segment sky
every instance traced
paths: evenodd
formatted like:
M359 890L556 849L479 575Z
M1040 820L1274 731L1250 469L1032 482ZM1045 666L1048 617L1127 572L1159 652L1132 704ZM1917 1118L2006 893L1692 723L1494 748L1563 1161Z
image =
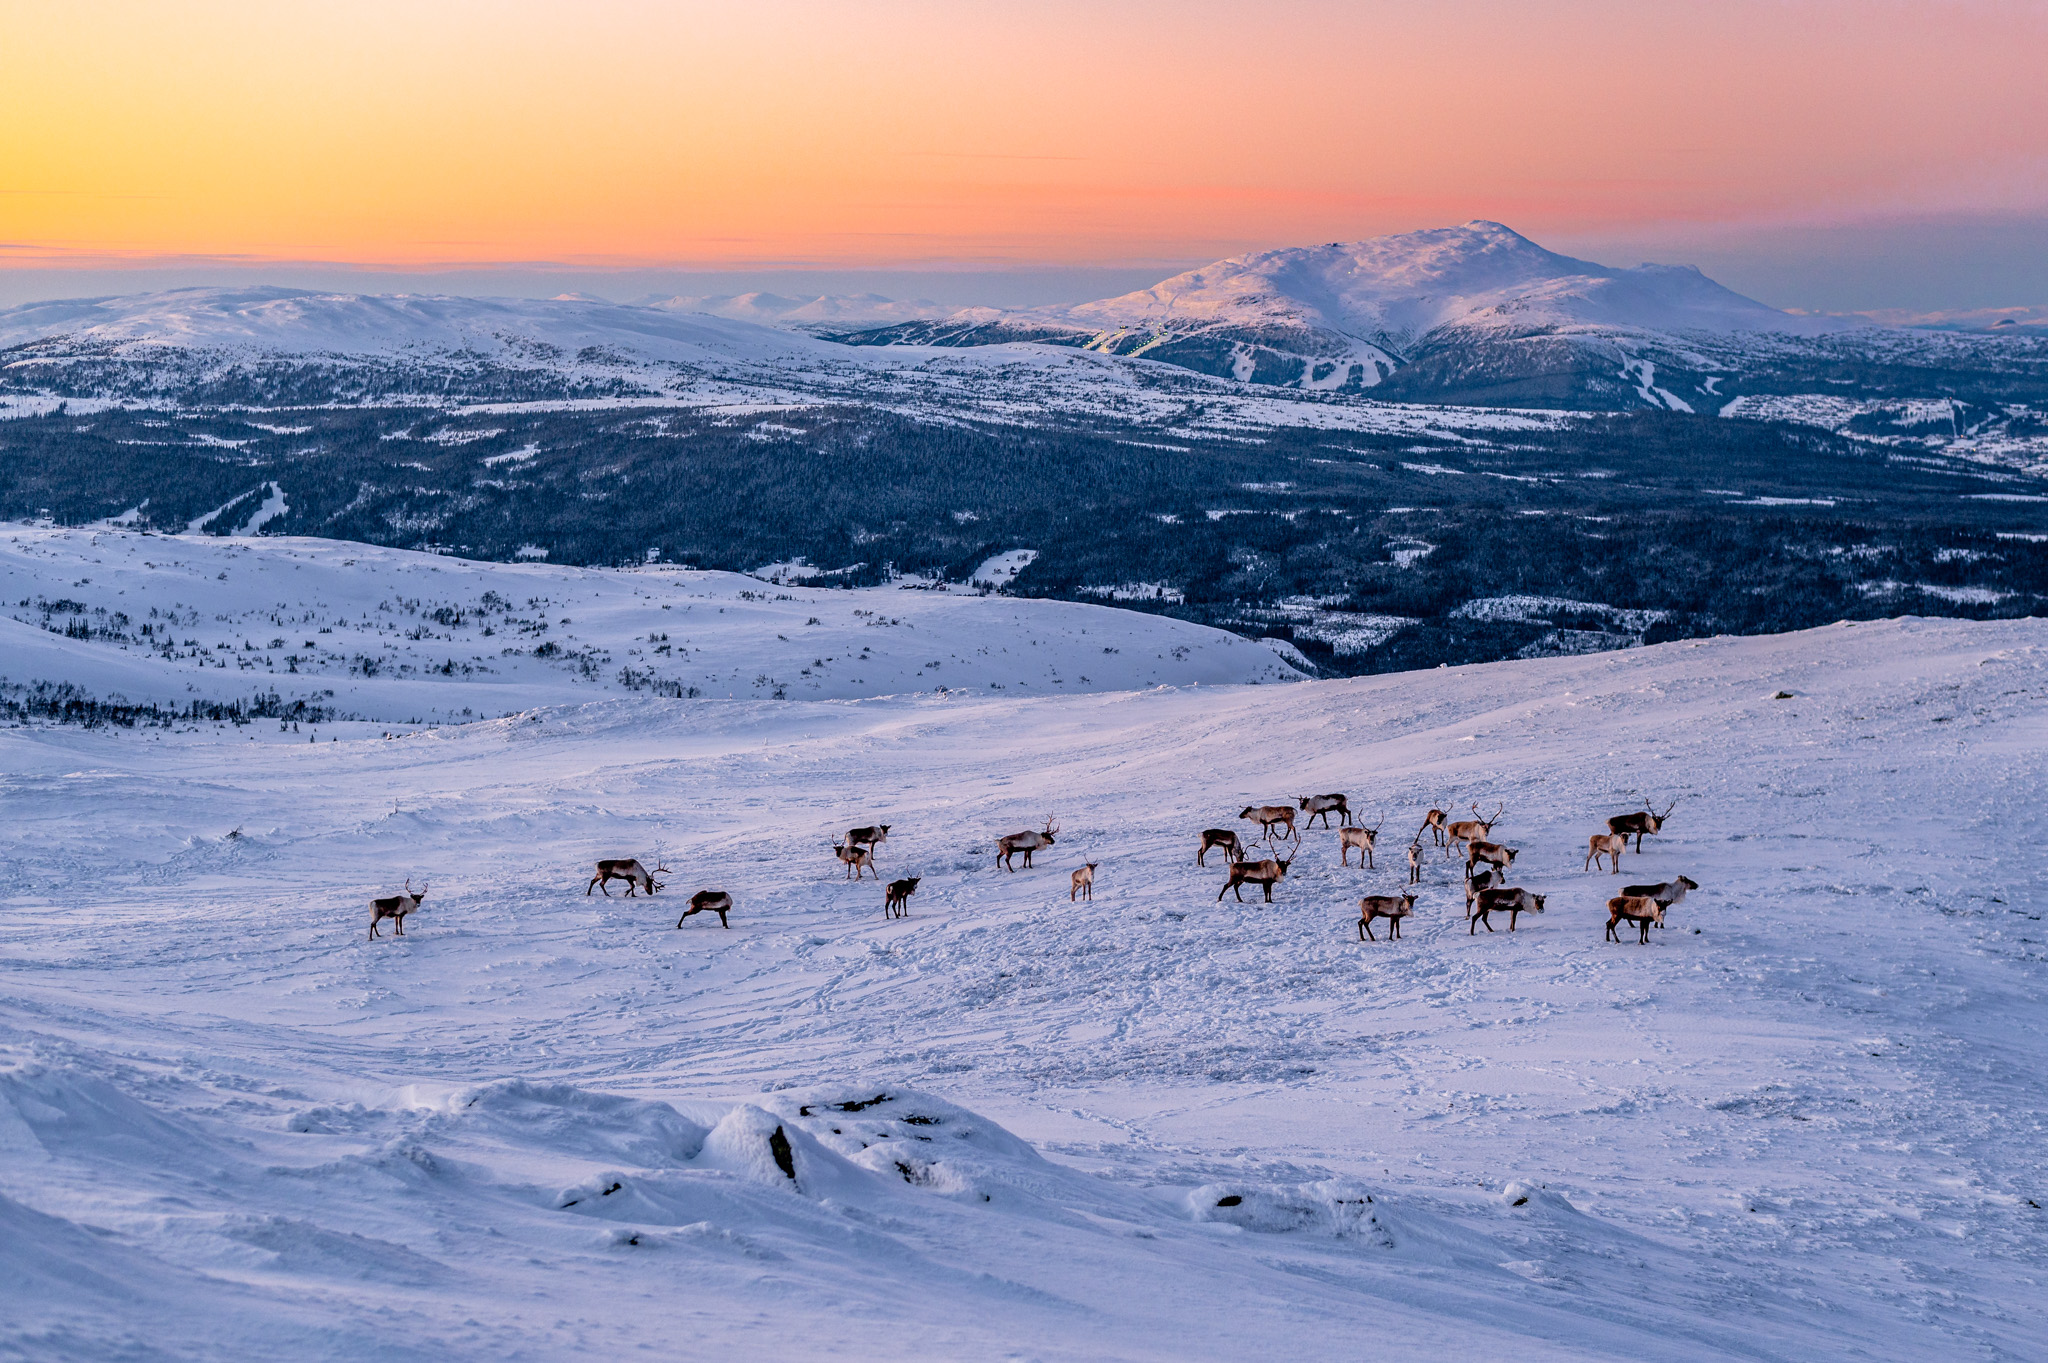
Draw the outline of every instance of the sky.
M625 2L183 3L0 0L0 300L231 278L439 281L453 292L715 290L720 280L832 281L936 298L954 289L1088 297L1231 253L1495 218L1550 246L1615 263L1686 261L1784 307L1968 307L2048 301L2048 0L1721 0L1711 5L1615 0L1400 0L1177 0Z

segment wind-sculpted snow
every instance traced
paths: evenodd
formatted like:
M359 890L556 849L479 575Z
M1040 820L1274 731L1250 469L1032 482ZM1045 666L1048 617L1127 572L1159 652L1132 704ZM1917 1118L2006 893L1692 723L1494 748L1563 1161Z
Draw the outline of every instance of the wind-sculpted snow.
M404 736L314 743L269 729L0 728L0 1352L31 1357L584 1357L629 1354L973 1358L2034 1359L2046 1335L2041 1007L2048 957L2039 901L2048 632L2039 622L1898 621L1287 687L1195 687L1038 698L989 691L840 702L603 700ZM1483 802L1548 911L1508 931L1469 933L1453 864L1433 851L1401 943L1356 941L1357 896L1398 888L1421 810ZM1340 867L1335 834L1312 829L1272 905L1215 900L1224 872L1192 864L1197 834L1249 804L1338 789L1382 833L1376 870ZM1602 941L1608 894L1685 872L1701 883L1646 946ZM880 874L923 877L907 919L884 920L880 884L847 881L828 844L866 822L891 823ZM1677 809L1616 876L1581 870L1586 834L1647 797ZM594 857L661 857L668 889L652 898L584 894ZM367 896L427 884L404 938L366 942ZM1029 873L993 869L993 838L1055 818L1060 832ZM673 915L703 886L734 895L731 929ZM1098 862L1094 903L1068 901L1068 870Z
M860 590L775 585L746 575L663 568L616 570L479 562L343 542L281 537L234 539L0 525L0 698L16 700L61 687L102 703L186 707L195 698L226 704L275 695L266 711L391 722L450 721L625 695L815 700L962 689L1051 694L1152 686L1296 681L1301 675L1251 640L1184 621L1085 604L982 596L922 580Z

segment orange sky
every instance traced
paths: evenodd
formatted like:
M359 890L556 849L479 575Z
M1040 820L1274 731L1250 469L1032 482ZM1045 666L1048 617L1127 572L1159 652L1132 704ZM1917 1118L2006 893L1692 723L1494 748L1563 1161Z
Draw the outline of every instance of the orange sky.
M1720 0L1715 3L1396 3L910 2L580 3L0 3L0 260L20 265L199 256L420 265L542 260L588 264L1152 262L1493 217L1535 234L1643 233L1675 224L1803 223L1930 212L2041 213L2048 205L2048 3Z

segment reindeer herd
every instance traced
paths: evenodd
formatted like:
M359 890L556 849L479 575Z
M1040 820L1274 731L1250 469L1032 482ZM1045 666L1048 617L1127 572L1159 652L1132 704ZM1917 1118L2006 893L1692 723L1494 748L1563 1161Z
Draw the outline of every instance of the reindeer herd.
M1429 851L1441 851L1447 861L1463 852L1467 935L1495 931L1491 917L1504 914L1512 934L1522 914L1544 914L1548 896L1507 883L1520 850L1493 839L1494 829L1507 812L1503 803L1486 816L1474 801L1470 819L1451 819L1445 809L1430 807L1406 849L1408 884L1401 893L1365 895L1359 902L1358 938L1378 942L1373 924L1386 919L1388 942L1401 940L1403 921L1413 915ZM1354 817L1346 794L1298 796L1293 803L1246 806L1237 818L1259 826L1260 836L1248 846L1236 828L1203 829L1195 863L1203 868L1211 851L1223 854L1227 878L1216 899L1232 893L1241 904L1245 886L1258 888L1268 904L1300 856L1302 832L1320 818L1325 830L1337 833L1340 862L1347 869L1356 850L1361 870L1376 870L1377 839L1387 815L1370 827ZM1683 874L1668 882L1627 886L1607 901L1606 939L1619 943L1623 923L1637 927L1639 944L1648 945L1650 927L1663 928L1667 911L1700 885ZM1607 819L1607 832L1589 835L1582 872L1608 868L1616 876L1632 837L1639 856L1644 836L1659 835L1676 804L1674 800L1660 814L1651 806ZM659 856L651 870L638 858L599 859L584 892L611 895L610 882L624 882L626 897L653 896L667 885L655 877L672 873ZM879 824L849 829L844 839L829 846L848 880L881 879L874 860L893 826ZM996 838L996 867L1007 872L1032 869L1032 854L1055 846L1060 824L1048 817L1042 827ZM391 918L402 938L406 916L419 909L428 887L413 892L408 879L404 894L371 899L370 938L377 939L381 921ZM726 890L706 889L695 892L675 925L680 929L691 915L715 913L725 929L735 902ZM885 889L885 917L906 917L922 876L890 880ZM1070 873L1070 902L1091 901L1098 862L1090 860Z

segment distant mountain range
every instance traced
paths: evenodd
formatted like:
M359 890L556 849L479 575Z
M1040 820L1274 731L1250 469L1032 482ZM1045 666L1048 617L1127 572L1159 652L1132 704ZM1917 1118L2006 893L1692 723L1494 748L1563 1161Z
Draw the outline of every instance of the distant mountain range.
M1341 244L1265 251L1215 262L1130 294L1071 307L1022 310L966 309L945 318L839 332L834 338L855 345L971 346L1027 341L1144 357L1239 381L1411 401L1608 409L1716 410L1738 381L1752 392L1790 393L1825 384L1862 396L2037 397L2048 371L2048 336L1912 332L1853 319L1787 313L1735 293L1688 266L1610 267L1553 253L1497 222L1475 223Z
M339 294L274 288L211 289L33 304L0 310L0 402L45 397L258 404L406 400L833 400L1033 418L1049 410L1146 413L1128 394L1172 392L1174 410L1265 395L1320 405L1320 420L1352 425L1380 404L1750 414L1762 400L1821 397L1850 403L1961 401L1979 411L1964 424L2007 423L2015 403L2036 410L2048 399L2048 331L2038 310L1913 315L1914 327L1783 312L1729 290L1689 266L1611 267L1558 254L1495 222L1231 257L1123 296L1065 307L955 310L872 295L789 297L766 293L666 298L625 305L579 297L533 300Z

